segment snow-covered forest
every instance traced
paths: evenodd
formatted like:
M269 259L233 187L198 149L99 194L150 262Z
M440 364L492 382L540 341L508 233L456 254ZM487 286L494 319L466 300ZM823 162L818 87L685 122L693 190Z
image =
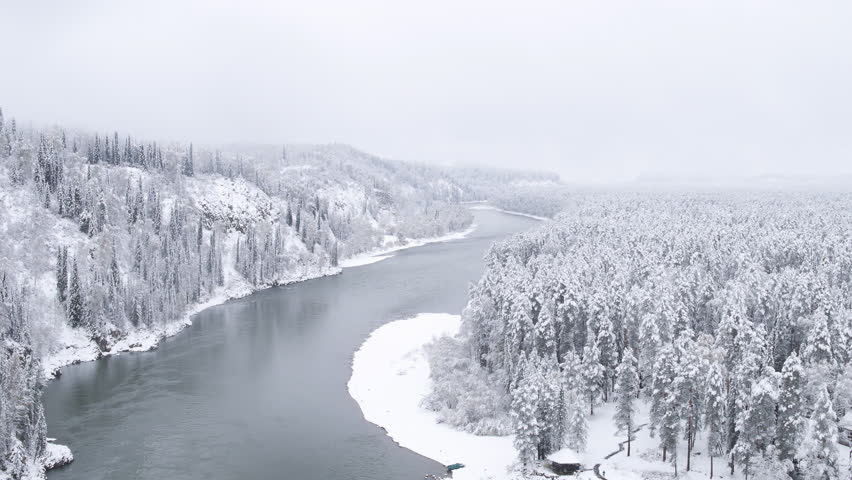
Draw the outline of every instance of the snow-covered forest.
M495 244L486 255L486 272L471 290L459 337L441 339L429 347L433 388L423 405L438 412L440 420L478 435L513 434L520 464L531 470L544 457L565 447L579 453L597 433L588 430L589 421L605 407L625 441L635 438L641 420L654 439L641 454L643 459L667 463L670 473L700 469L705 474L732 474L749 478L849 479L850 475L840 450L838 422L852 407L852 196L845 194L719 193L709 194L604 193L573 195L566 210L553 221Z
M473 217L460 201L484 199L496 185L467 186L464 174L445 169L380 159L343 145L240 146L215 149L176 143L163 144L125 134L85 132L59 128L24 128L0 112L0 336L0 477L39 476L46 461L46 433L40 397L45 379L56 375L60 366L120 351L150 349L163 337L179 330L188 322L188 315L206 306L262 288L338 272L338 261L366 251L402 245L413 239L439 236L469 227ZM493 174L493 181L510 183L516 177Z

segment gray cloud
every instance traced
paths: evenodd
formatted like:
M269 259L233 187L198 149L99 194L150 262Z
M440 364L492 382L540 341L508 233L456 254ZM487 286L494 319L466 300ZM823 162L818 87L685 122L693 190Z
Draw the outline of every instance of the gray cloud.
M40 123L55 122L103 130L129 131L139 135L213 143L245 140L264 142L343 142L391 158L444 163L466 162L557 170L568 181L619 181L643 175L677 176L852 173L852 54L852 31L848 27L852 6L847 2L689 2L667 1L631 2L403 2L369 0L361 2L210 2L206 1L80 2L1 2L0 30L3 34L0 103L8 113Z

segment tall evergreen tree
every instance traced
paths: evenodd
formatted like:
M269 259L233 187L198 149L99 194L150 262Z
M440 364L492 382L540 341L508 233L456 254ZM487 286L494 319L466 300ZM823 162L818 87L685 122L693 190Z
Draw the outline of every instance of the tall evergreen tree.
M710 478L713 478L714 471L713 458L724 452L726 443L724 438L726 421L725 402L725 382L721 364L715 361L710 364L706 385L707 385L704 416L704 420L707 431L707 449L710 460Z
M622 354L622 360L617 369L616 375L617 377L615 391L616 411L614 419L619 432L626 432L627 438L627 456L631 455L631 442L634 430L636 430L634 401L638 393L639 379L636 362L632 349L628 347Z
M191 142L190 144L188 152L184 157L182 171L183 175L191 177L194 176L194 165L193 146Z
M600 321L599 326L599 330L596 338L596 342L599 353L599 362L604 368L604 382L603 391L604 401L609 401L609 392L614 388L615 380L615 371L617 364L618 352L616 340L612 322L606 314Z
M834 362L831 334L828 324L828 320L826 316L822 311L819 311L811 316L812 325L806 342L803 354L804 360L810 364L830 364Z
M67 313L70 325L75 328L82 326L85 315L84 309L85 307L82 289L76 259L72 263L70 281L68 295L68 302Z
M588 431L585 403L585 394L578 390L571 390L567 399L568 409L568 414L567 418L568 424L566 428L568 447L578 452L584 451L586 446Z
M68 284L67 248L67 247L59 246L57 252L56 281L57 291L60 302L64 302L66 299L66 295Z
M823 386L818 393L813 412L810 418L808 432L798 454L800 470L806 480L838 480L840 476L838 453L836 444L838 435L837 422L837 417L834 411L832 402L827 388Z
M680 414L684 428L684 438L687 444L686 471L690 471L692 454L697 433L702 427L701 423L705 389L701 386L706 374L699 356L698 346L693 339L693 331L687 326L682 326L675 342L675 350L677 359L676 372L676 379L674 383L674 390L682 409Z
M513 393L511 412L514 422L514 444L522 464L527 465L535 461L538 457L538 447L540 440L541 428L538 419L539 389L537 366L537 354L533 354L525 363L523 374Z
M604 366L599 363L599 359L600 353L595 342L592 342L585 347L583 355L582 364L583 369L582 371L584 388L589 407L590 415L594 415L594 407L597 403L602 391L605 380Z
M802 378L803 368L797 354L793 351L783 365L777 417L777 431L776 442L781 460L792 462L795 458L796 452L802 440L804 424L804 411Z
M746 392L740 392L739 407L736 423L738 437L732 453L735 460L742 466L746 478L752 473L752 465L756 458L760 458L766 454L767 449L772 443L775 436L775 411L778 395L777 374L768 365L759 376L751 384L751 388Z

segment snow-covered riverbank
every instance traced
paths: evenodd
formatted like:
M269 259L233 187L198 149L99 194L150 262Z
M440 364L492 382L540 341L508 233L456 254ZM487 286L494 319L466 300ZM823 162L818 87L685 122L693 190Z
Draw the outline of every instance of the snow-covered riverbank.
M276 285L265 285L254 287L237 275L233 275L232 280L203 301L192 306L182 318L166 325L152 328L141 328L130 332L123 338L115 343L109 351L101 352L83 330L66 328L63 334L62 342L66 347L45 357L42 362L46 378L53 379L61 373L61 368L68 365L95 360L101 357L129 352L149 351L157 347L161 341L178 333L192 324L192 316L208 308L249 295L257 291L279 285L285 285L341 273L343 269L375 263L391 257L394 252L435 243L461 239L471 234L476 228L476 224L471 224L467 229L440 236L418 239L407 239L400 241L394 237L388 246L382 247L342 260L339 267L308 266Z
M376 329L354 355L351 377L348 386L350 394L359 405L366 420L384 428L389 436L400 445L445 465L459 462L465 464L465 468L455 471L453 478L477 480L483 479L498 480L519 479L518 472L511 471L518 457L513 445L513 436L477 436L438 422L438 414L421 407L421 401L430 390L429 364L423 347L439 336L457 334L460 326L460 316L441 313L424 313L414 317L390 322ZM588 457L617 448L617 441L608 435L599 437ZM611 418L612 411L596 415L600 420ZM595 478L592 471L582 473L580 479ZM568 451L559 453L564 457L569 454L574 455Z
M488 204L481 203L470 207L468 207L472 210L490 210L497 211L508 214L521 216L543 221L550 220L550 218L531 214L521 212L502 209Z
M107 351L101 352L83 330L66 327L60 343L65 345L64 349L49 354L41 361L46 378L51 379L58 377L61 373L61 368L68 365L95 360L105 356L120 354L126 352L135 352L148 351L157 347L161 341L178 333L192 324L192 316L208 308L225 303L230 300L244 297L258 291L275 285L265 285L254 287L240 278L235 278L235 280L218 289L211 295L202 301L193 305L181 319L162 326L132 330L125 336L119 340ZM276 285L284 285L340 273L341 268L311 266Z
M383 247L351 257L340 262L341 268L349 268L372 264L386 259L392 257L394 253L398 251L421 246L432 243L444 242L461 239L467 236L477 228L476 224L471 224L467 229L460 231L451 233L441 236L419 239L407 239L401 242L396 239L396 237L389 236L387 246Z
M506 478L508 469L516 457L512 444L512 437L477 436L456 430L449 426L437 423L437 414L421 407L420 402L429 389L429 367L422 346L439 336L456 334L460 324L460 316L447 314L422 314L412 318L390 322L375 330L354 355L352 376L348 384L349 392L359 405L366 419L386 429L389 435L400 445L446 465L459 462L467 466L454 474L456 479Z

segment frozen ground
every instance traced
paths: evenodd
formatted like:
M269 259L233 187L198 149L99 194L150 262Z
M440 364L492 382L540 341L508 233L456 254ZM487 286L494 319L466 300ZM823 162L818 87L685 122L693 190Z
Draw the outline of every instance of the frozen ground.
M366 420L382 427L400 445L446 465L459 462L467 466L455 472L454 479L516 480L523 477L511 469L517 460L511 437L476 436L437 422L437 413L421 408L421 401L430 389L429 366L423 347L438 336L457 334L460 324L460 316L447 314L426 313L410 318L391 322L376 329L354 355L351 377L348 386L350 394L359 405ZM693 480L709 478L709 460L704 447L705 439L699 436L692 459L692 472L685 472L686 449L683 441L678 453L678 467L680 475L675 478L672 463L662 462L657 438L650 438L647 425L636 432L630 457L626 457L626 448L608 459L608 455L618 451L626 436L617 432L613 421L614 403L595 407L595 414L589 418L587 449L578 453L565 448L550 457L568 463L576 460L587 469L577 477L562 477L587 480L599 478L592 469L598 463L598 471L608 480L682 479ZM724 459L715 458L714 478L732 478L726 468ZM647 405L639 402L636 423L642 425L648 422ZM843 471L847 476L849 448L838 446ZM748 477L757 480L775 478L758 475ZM733 478L743 479L740 471Z

